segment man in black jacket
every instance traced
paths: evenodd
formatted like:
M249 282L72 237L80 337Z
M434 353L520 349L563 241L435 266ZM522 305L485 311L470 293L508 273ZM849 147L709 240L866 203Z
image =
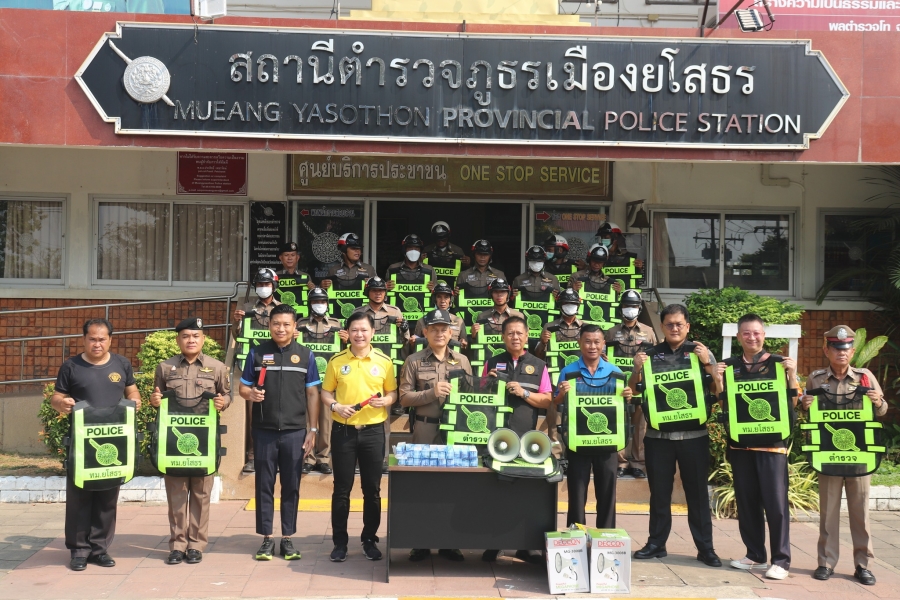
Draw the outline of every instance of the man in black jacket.
M282 537L280 553L286 560L298 560L302 557L293 547L290 537L296 530L301 471L305 456L313 451L318 430L315 426L307 428L307 423L318 424L320 379L313 352L295 341L297 315L292 307L281 304L270 312L269 323L271 339L250 351L240 381L239 394L253 404L251 408L256 476L256 532L265 536L263 543L256 555L256 560L271 560L273 555L274 487L276 472L280 471L281 495L281 523Z

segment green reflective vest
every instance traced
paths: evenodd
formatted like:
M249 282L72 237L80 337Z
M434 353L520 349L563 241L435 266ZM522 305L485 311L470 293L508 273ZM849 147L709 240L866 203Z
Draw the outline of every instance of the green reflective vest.
M493 308L494 303L491 297L481 298L469 298L465 296L465 291L461 289L460 294L455 301L459 309L458 315L462 318L467 327L467 332L471 337L471 327L476 321L481 312Z
M605 452L618 452L626 447L628 435L628 413L626 403L622 395L625 384L623 379L615 377L615 394L585 394L586 386L578 385L575 381L571 381L566 400L559 410L562 416L562 431L566 447L576 451L586 447Z
M551 336L546 353L546 360L548 367L548 371L551 375L551 380L554 380L553 375L560 372L564 367L577 361L580 357L580 347L577 340L572 340L558 341L554 332Z
M451 393L442 408L441 423L439 427L442 438L447 445L474 445L479 447L479 453L484 454L491 433L497 429L505 427L508 417L512 412L512 408L506 406L506 383L498 380L497 391L493 393L473 392L459 392L459 378L451 380Z
M557 279L561 287L565 288L572 276L579 269L575 264L569 266L570 269L569 272L561 273L557 273L553 272Z
M389 357L394 365L395 369L395 376L397 376L404 362L401 356L401 352L404 346L404 341L400 338L396 325L391 324L387 332L373 334L371 345L379 350Z
M71 412L67 470L75 486L83 489L96 491L112 489L130 481L134 475L137 461L136 444L136 407L134 401L123 399L117 405L107 408L94 408L84 401L77 402Z
M244 362L251 348L255 347L267 340L271 339L271 334L268 328L257 328L257 323L255 319L247 316L244 320L239 337L235 338L237 350L236 357L240 365Z
M276 300L283 304L289 304L301 318L305 318L309 316L309 309L307 300L308 292L307 282L310 280L307 276L293 275L279 275L278 285L274 292Z
M604 331L612 328L616 324L621 322L620 318L616 317L616 310L619 304L616 300L616 291L610 287L609 291L605 293L588 291L583 287L579 293L582 300L579 318L587 323L596 324L601 327Z
M677 355L670 355L663 359L651 357L643 363L643 375L645 386L643 411L650 427L660 431L684 431L701 429L707 421L710 411L704 388L702 367L696 354L690 352L688 358Z
M616 342L610 342L606 348L606 360L621 369L626 377L626 381L630 377L633 371L634 359L634 355L639 352L645 352L651 347L646 343L628 347L634 354L627 354L622 349ZM641 393L633 390L633 398L641 398Z
M395 282L395 288L388 292L388 302L400 308L404 319L413 324L424 316L431 308L431 293L427 286L431 279L430 274L424 274L424 283L404 283L397 278L397 272L391 276L391 281Z
M308 332L301 329L301 344L306 347L315 354L315 361L320 377L324 378L328 362L332 356L342 350L342 343L336 330L330 337L317 338L310 336Z
M501 333L486 333L487 327L483 324L475 338L468 347L470 362L474 373L480 371L480 369L489 358L502 354L506 349Z
M766 373L741 373L735 374L736 367L730 359L725 372L726 407L729 438L738 444L749 447L765 447L789 439L795 418L784 369L779 357L772 356L768 361L769 365Z
M360 280L359 289L337 289L333 286L326 291L331 301L329 303L331 312L330 317L340 319L346 319L358 308L368 302L368 298L365 294L365 282Z
M197 413L177 400L172 392L168 392L163 395L154 425L153 438L151 445L151 455L157 470L166 475L188 477L201 477L214 474L218 468L220 457L222 453L218 416L212 399L215 395L207 392L197 399L197 403L206 400L208 409L202 413Z
M522 312L525 317L529 332L529 337L539 337L544 325L551 320L550 315L554 315L559 313L555 306L555 302L551 293L549 300L545 301L525 300L521 291L513 301L513 308Z
M433 267L435 278L447 278L455 282L461 271L461 261L457 259L454 261L454 265L450 267L442 267L430 265L428 257L425 257L422 262Z
M809 390L810 394L818 396L809 409L809 422L801 425L806 434L806 441L801 449L807 454L810 464L814 470L824 475L844 477L856 477L868 475L876 471L886 450L882 437L882 424L874 419L874 408L870 399L860 392L854 392L855 399L848 402L836 402L836 396L821 390ZM860 403L860 408L842 408L852 403Z
M603 271L606 276L611 277L621 282L623 286L623 290L631 288L637 288L639 285L639 280L643 279L643 275L639 271L636 266L634 257L630 257L627 265L604 266Z

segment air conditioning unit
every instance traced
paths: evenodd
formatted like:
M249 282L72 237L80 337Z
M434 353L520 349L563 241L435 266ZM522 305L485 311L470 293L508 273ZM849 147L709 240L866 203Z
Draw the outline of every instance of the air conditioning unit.
M227 16L226 0L191 0L191 15L203 19L212 19Z

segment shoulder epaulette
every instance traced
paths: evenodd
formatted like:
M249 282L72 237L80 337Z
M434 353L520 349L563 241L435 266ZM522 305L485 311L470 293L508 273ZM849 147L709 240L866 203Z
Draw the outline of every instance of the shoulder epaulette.
M820 370L813 371L810 375L810 377L825 374L827 371L827 369L818 369Z

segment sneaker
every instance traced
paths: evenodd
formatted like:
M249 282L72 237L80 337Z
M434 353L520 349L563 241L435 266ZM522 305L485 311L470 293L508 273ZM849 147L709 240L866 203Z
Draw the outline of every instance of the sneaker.
M382 556L381 551L377 547L375 541L368 540L362 543L364 555L365 555L366 559L375 561L377 560L381 560Z
M347 558L347 546L335 546L333 550L330 555L330 560L333 562L344 562Z
M773 564L765 573L765 577L769 579L782 580L788 577L789 571L777 565Z
M255 559L259 561L269 561L273 559L274 541L271 537L265 537L261 546L255 555Z
M283 537L281 541L280 548L280 555L284 557L285 560L297 560L301 559L301 553L295 550L289 537Z
M409 553L409 560L413 562L418 562L424 560L430 556L430 549L412 549Z
M767 567L766 563L762 563L756 562L752 560L745 556L745 557L739 560L732 560L730 563L731 567L738 569L744 570L759 569L763 569Z

